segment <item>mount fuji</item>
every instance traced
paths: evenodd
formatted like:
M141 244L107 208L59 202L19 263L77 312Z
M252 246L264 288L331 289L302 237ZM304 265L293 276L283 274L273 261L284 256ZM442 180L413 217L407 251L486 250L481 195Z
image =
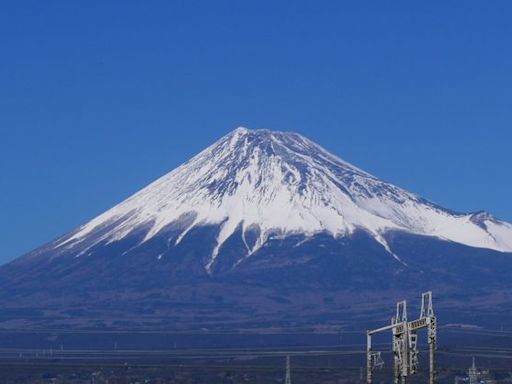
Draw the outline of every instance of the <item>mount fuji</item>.
M512 267L512 225L497 219L487 212L460 213L447 209L392 184L385 182L339 158L301 135L294 133L237 128L185 163L109 210L73 231L27 254L0 268L0 297L3 309L10 313L0 326L56 327L71 323L75 327L125 327L222 328L244 328L286 326L291 323L312 326L340 324L350 326L370 318L382 300L417 294L421 289L433 289L444 298L443 310L447 319L474 324L498 322L512 316L511 280L508 275ZM477 314L486 311L485 320Z

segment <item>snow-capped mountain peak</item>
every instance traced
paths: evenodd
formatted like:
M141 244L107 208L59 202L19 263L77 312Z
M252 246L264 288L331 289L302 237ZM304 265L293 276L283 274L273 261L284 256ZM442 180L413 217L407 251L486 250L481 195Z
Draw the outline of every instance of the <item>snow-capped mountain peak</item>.
M247 248L247 258L264 245L270 235L302 234L308 236L323 232L336 237L348 236L357 230L363 230L371 234L390 254L399 259L388 246L385 236L388 231L398 230L421 235L433 236L471 246L508 252L512 251L512 225L497 220L487 214L455 214L400 188L379 179L341 159L299 134L266 130L253 130L239 127L182 165L157 180L118 205L87 223L59 243L57 247L76 248L94 233L94 242L88 241L88 248L102 241L112 242L124 238L136 228L148 228L143 242L161 233L170 223L181 228L181 234L173 243L178 244L193 227L216 223L219 227L216 245L205 267L210 270L224 242L240 229ZM257 242L245 242L245 232L250 229L258 233ZM82 247L81 254L88 250Z

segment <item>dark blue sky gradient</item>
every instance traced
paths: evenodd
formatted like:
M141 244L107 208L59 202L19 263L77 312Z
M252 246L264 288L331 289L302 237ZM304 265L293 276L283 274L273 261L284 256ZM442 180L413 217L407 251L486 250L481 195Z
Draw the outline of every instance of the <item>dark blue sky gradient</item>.
M186 160L235 127L268 128L300 132L346 160L374 174L447 207L461 211L488 210L497 216L512 222L512 3L508 1L392 1L188 1L13 1L0 4L0 213L0 263L14 258L92 218Z

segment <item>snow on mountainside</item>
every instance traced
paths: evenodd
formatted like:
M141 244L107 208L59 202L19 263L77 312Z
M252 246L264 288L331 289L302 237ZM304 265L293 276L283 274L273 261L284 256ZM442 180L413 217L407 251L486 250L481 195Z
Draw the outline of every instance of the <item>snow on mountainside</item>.
M303 136L294 133L238 128L215 143L184 164L159 179L118 205L92 220L57 244L57 248L76 249L79 255L85 254L88 248L102 241L111 242L122 239L136 228L149 228L143 242L155 236L171 223L182 226L182 234L173 242L177 245L192 228L207 224L220 224L217 243L205 268L211 267L223 243L238 229L242 228L242 239L247 230L256 230L260 237L252 245L246 244L248 257L265 243L271 233L281 236L299 233L309 235L326 232L338 237L352 234L357 229L364 229L396 258L385 239L386 231L395 230L435 237L471 246L506 252L512 252L512 225L495 219L487 213L460 214L444 209L400 188L380 180L333 155ZM93 233L101 233L93 241L81 246Z

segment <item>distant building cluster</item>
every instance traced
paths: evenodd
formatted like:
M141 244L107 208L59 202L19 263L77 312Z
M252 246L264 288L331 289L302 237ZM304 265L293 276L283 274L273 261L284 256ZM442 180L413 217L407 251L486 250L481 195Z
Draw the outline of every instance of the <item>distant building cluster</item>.
M489 370L485 369L477 369L476 365L474 357L471 367L468 369L467 376L455 376L455 384L496 384L498 383L494 377Z

